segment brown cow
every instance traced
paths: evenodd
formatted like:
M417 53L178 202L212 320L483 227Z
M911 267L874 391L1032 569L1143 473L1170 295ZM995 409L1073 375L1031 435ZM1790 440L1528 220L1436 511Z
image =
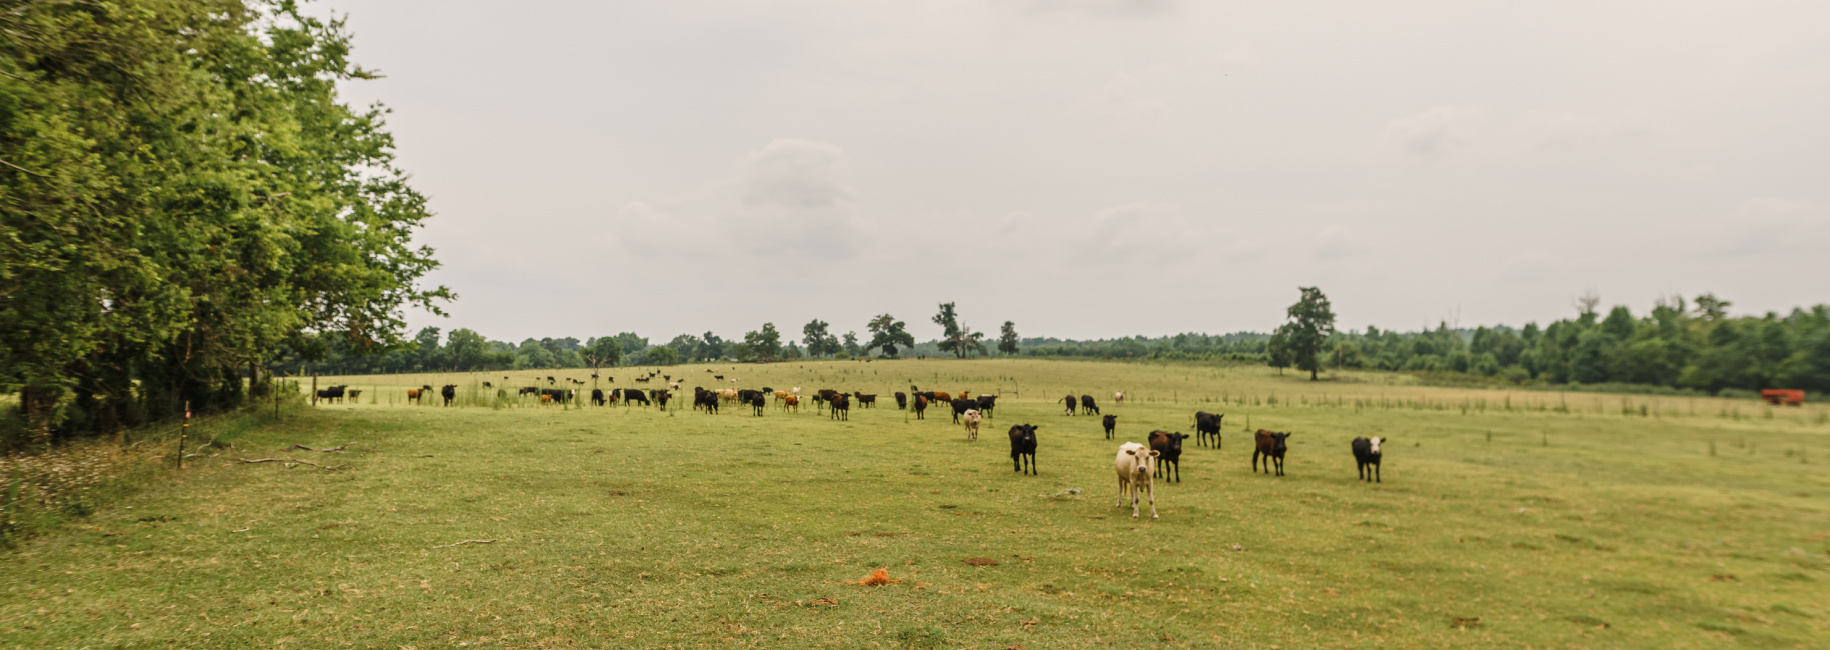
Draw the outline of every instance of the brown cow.
M1258 469L1258 460L1261 454L1265 457L1265 470L1267 474L1271 474L1273 461L1275 461L1275 476L1283 476L1284 457L1287 450L1286 440L1292 434L1273 432L1261 429L1255 432L1255 448L1252 460L1254 474Z
M969 391L961 391L958 395L958 399L968 399L970 395Z
M1164 478L1166 483L1170 482L1172 474L1176 483L1181 482L1179 471L1179 460L1183 447L1183 441L1189 436L1179 432L1173 433L1157 430L1151 432L1148 438L1148 445L1153 451L1157 452L1160 462L1158 469L1159 474Z
M916 419L925 419L925 411L928 405L928 398L926 394L920 393L915 394L914 408Z
M431 393L432 389L431 385L425 385L417 389L407 389L408 402L421 402L424 395Z
M790 409L798 412L799 400L799 396L793 395L783 397L782 402L783 407L786 411Z

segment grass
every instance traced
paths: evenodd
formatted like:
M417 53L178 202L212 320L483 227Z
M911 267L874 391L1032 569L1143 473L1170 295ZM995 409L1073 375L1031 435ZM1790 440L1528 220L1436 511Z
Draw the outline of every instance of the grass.
M879 391L887 405L836 423L810 409L755 418L735 407L717 416L636 408L564 408L495 398L476 375L319 378L372 390L350 404L321 406L241 431L232 448L0 559L0 647L996 647L1822 647L1830 643L1830 581L1829 431L1819 407L1774 410L1729 400L1439 389L1389 384L1371 373L1314 383L1260 369L1054 361L993 360L795 363L717 369L740 385ZM1113 449L1156 428L1188 431L1193 410L1227 412L1224 450L1187 449L1181 484L1155 484L1162 519L1135 521L1114 506ZM895 410L888 394L913 382L925 389L1006 393L976 444L938 410L921 422ZM1294 432L1285 478L1251 474L1246 417L1253 427ZM1015 476L1000 431L1024 421L1040 425L1039 477ZM1106 413L1119 413L1119 440L1105 441L1096 417L1065 417L1053 402L1068 391L1099 396ZM1386 435L1385 484L1355 482L1350 439ZM462 385L460 408L404 405L401 386ZM235 457L292 457L346 469L236 463ZM876 588L851 584L881 567L901 582ZM279 450L295 443L317 447L352 442L348 454ZM702 366L682 366L690 385L713 385ZM1124 406L1107 403L1119 388L1134 396Z

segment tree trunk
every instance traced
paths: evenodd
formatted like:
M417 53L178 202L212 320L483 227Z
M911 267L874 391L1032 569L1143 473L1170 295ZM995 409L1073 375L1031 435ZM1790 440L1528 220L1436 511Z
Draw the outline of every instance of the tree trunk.
M21 409L28 427L28 442L34 447L41 450L49 447L51 440L51 419L55 397L48 391L41 387L26 385L21 390Z

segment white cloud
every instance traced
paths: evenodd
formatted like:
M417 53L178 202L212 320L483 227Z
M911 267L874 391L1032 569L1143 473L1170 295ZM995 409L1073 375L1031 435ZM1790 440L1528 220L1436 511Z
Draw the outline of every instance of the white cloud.
M844 151L835 145L815 141L779 138L750 153L744 178L743 207L721 220L721 230L742 249L753 255L789 262L801 258L814 261L848 260L857 256L865 244L863 224L852 201L853 193L843 180L847 160Z
M1160 202L1136 202L1098 210L1092 217L1085 228L1079 231L1080 241L1072 250L1071 262L1111 264L1144 262L1149 263L1173 262L1193 252L1204 236L1196 226L1184 218L1177 205Z
M1387 124L1386 136L1407 152L1418 155L1433 155L1468 146L1474 136L1476 113L1470 108L1454 106L1437 106L1414 115L1393 120Z
M1721 257L1757 256L1798 251L1809 251L1820 255L1826 244L1830 244L1825 238L1830 231L1830 206L1807 201L1765 198L1748 201L1737 209L1715 238L1714 253Z
M1319 259L1342 259L1353 255L1358 247L1349 230L1343 226L1335 225L1326 228L1318 235L1314 252L1315 257Z

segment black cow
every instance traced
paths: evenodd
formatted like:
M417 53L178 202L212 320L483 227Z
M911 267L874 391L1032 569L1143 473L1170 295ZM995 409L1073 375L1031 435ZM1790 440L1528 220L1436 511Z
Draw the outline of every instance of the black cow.
M975 409L978 406L976 400L964 398L957 398L950 401L953 417L953 424L959 424L959 419L966 411Z
M759 417L763 415L767 400L764 393L757 391L752 391L753 394L748 398L747 403L753 407L754 415Z
M992 418L997 396L993 395L980 395L977 399L977 408L985 418Z
M1256 474L1258 470L1258 460L1261 454L1265 457L1265 470L1268 475L1272 472L1272 464L1275 460L1276 476L1283 476L1284 457L1287 451L1287 438L1292 434L1273 432L1261 429L1255 432L1255 449L1253 455L1253 470Z
M539 394L540 389L533 387L523 387L519 389L518 395Z
M738 391L738 401L745 404L749 404L753 399L761 394L761 391L750 389L742 389Z
M671 396L670 392L666 390L659 390L654 397L658 405L662 410L666 409L668 401L670 400Z
M908 397L906 393L902 392L895 392L894 397L899 410L906 410L908 406Z
M441 388L441 396L443 397L445 406L450 406L456 395L456 385L446 385Z
M1197 440L1198 446L1205 446L1207 438L1211 435L1214 447L1219 450L1221 443L1221 437L1220 433L1224 414L1214 414L1202 411L1195 414L1195 425L1197 432Z
M1080 399L1083 412L1090 415L1101 415L1100 410L1092 396L1088 395L1082 395Z
M1027 424L1013 426L1008 433L1011 445L1011 450L1010 454L1013 461L1013 471L1020 472L1030 476L1038 473L1035 467L1035 457L1037 445L1036 426ZM1024 460L1028 460L1026 472Z
M493 387L491 382L487 381L482 384L484 388L489 388Z
M346 386L339 385L318 390L316 394L319 399L327 401L341 401L345 396Z
M1150 448L1160 454L1157 473L1164 478L1165 482L1170 482L1170 469L1174 469L1174 482L1181 482L1179 474L1179 459L1183 446L1183 441L1189 436L1179 432L1171 433L1158 430L1152 432L1148 439Z
M556 383L556 379L552 376L547 376L546 378L550 385Z
M359 389L348 389L346 395L348 399L357 399L362 391Z
M846 394L837 394L829 398L828 402L830 410L830 415L832 419L849 420L849 396Z
M652 405L649 399L642 390L636 389L626 389L622 391L625 407L629 406L630 402L641 402L644 407Z
M1351 448L1355 457L1359 474L1359 480L1382 483L1382 479L1379 475L1382 456L1382 444L1388 440L1377 436L1371 438L1357 437L1351 442Z
M1066 413L1069 417L1075 415L1077 408L1077 398L1070 394L1057 402L1060 403L1065 402L1066 406Z
M855 394L861 408L874 408L877 395L873 394L860 394Z
M1117 415L1105 415L1102 419L1102 423L1105 431L1106 439L1111 440L1114 436Z
M917 419L925 419L925 412L929 401L926 395L920 394L915 395L914 408Z
M552 401L559 402L564 402L569 401L574 391L567 389L538 389L539 394L544 397L550 397Z
M606 402L604 392L600 389L593 389L591 395L591 401L598 406L604 406Z

